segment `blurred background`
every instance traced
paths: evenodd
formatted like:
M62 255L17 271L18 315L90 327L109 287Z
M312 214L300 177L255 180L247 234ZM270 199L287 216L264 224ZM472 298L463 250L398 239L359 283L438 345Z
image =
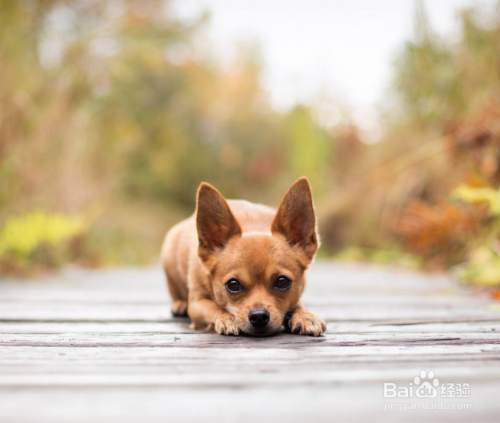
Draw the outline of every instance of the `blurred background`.
M221 0L21 0L0 2L0 274L19 277L41 274L71 264L90 267L157 263L161 241L169 227L194 211L196 187L204 180L214 185L228 198L243 198L276 206L289 185L300 176L307 175L313 186L322 242L320 256L342 260L367 261L433 270L451 270L465 281L485 286L500 285L500 2L463 0L418 1L406 0L265 1Z

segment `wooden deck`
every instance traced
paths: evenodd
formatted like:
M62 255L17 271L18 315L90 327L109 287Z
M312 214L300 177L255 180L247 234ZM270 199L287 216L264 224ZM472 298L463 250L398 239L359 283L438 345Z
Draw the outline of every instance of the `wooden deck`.
M190 330L187 319L171 318L162 272L158 269L128 269L91 271L69 270L56 278L36 281L0 281L0 422L201 422L263 422L400 421L500 421L500 303L495 303L484 293L462 287L445 276L419 274L406 271L319 262L311 269L305 301L311 310L327 320L329 328L325 336L317 338L283 334L268 338L228 337ZM440 383L470 384L470 398L384 398L384 383L389 382L408 387L422 369L434 371ZM442 409L397 411L405 407L425 407L424 403Z

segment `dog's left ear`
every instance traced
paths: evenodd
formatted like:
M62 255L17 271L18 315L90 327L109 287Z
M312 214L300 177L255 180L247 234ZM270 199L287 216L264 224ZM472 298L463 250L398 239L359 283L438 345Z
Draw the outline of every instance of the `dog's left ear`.
M278 233L284 235L290 245L294 246L296 245L302 248L311 261L319 245L316 229L316 222L311 189L307 178L303 177L295 182L287 192L282 200L272 224L271 229L271 233Z
M204 262L215 250L224 248L230 239L235 236L241 236L242 230L231 211L227 202L221 194L213 187L206 183L202 183L198 190L197 201L196 222L199 241L199 255Z

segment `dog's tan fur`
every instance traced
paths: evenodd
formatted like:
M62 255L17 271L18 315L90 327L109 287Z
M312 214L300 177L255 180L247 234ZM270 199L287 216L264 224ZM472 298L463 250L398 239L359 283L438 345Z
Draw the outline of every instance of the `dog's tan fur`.
M319 244L310 185L305 177L295 182L285 195L277 211L269 207L238 200L225 200L221 194L209 184L203 183L198 190L197 209L194 215L173 227L166 236L161 255L161 259L167 278L169 291L173 301L172 312L175 316L189 315L196 329L214 329L218 334L235 335L242 333L253 335L267 335L277 332L284 323L293 333L318 336L326 330L325 322L307 311L300 300L306 284L304 272L312 261ZM269 310L270 320L264 330L257 331L248 320L249 311L257 308ZM278 290L274 285L277 278L283 275L292 281L291 287L285 291ZM244 289L241 293L230 293L226 287L226 282L235 277Z

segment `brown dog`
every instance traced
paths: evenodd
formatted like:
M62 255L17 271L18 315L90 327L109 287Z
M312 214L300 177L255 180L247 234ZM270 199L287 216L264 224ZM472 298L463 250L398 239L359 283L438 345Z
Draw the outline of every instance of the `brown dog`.
M265 206L238 200L227 200L213 187L205 182L199 187L196 214L171 228L167 235L162 250L161 259L167 278L169 291L173 301L172 314L176 316L190 316L196 329L214 329L218 334L235 335L242 333L253 335L269 335L277 332L283 324L294 333L319 336L326 330L326 324L314 314L308 312L300 300L306 284L304 272L312 261L319 245L310 185L305 177L295 182L285 195L277 211Z

